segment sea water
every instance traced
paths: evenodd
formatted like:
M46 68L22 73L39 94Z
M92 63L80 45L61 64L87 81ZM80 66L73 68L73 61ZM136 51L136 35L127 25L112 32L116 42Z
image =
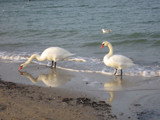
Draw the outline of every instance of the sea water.
M0 0L0 62L14 62L20 64L24 62L34 53L40 54L45 49L52 46L56 46L61 47L75 54L67 61L62 61L57 63L57 66L62 68L79 72L96 72L104 74L113 74L114 69L104 65L103 60L104 55L108 53L108 49L107 47L100 49L102 41L109 41L113 45L114 53L124 55L134 60L135 66L124 70L124 75L137 76L146 76L144 77L160 76L160 4L159 0L150 1L152 0L125 0L121 1L113 0L45 0ZM112 32L107 34L102 34L101 28L113 30ZM35 60L35 64L51 65L47 62L39 62Z

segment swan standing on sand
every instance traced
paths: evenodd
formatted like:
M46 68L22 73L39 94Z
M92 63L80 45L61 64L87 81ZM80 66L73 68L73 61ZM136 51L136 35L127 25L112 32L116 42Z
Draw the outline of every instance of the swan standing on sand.
M52 65L51 68L53 65L53 63L55 63L54 66L55 69L56 67L56 62L59 61L64 60L64 59L73 55L75 55L66 50L62 48L56 47L51 47L46 49L45 49L41 55L42 56L36 55L38 54L33 54L25 63L21 64L20 68L18 69L20 70L25 67L30 63L32 63L30 62L34 60L32 59L37 59L39 61L43 61L47 60L52 61Z
M116 68L115 69L114 75L116 75L117 71L118 70L116 69L121 70L121 77L122 75L122 69L130 67L134 65L133 61L129 58L121 55L113 55L113 48L110 42L106 41L102 42L102 44L101 48L103 48L105 46L107 46L109 48L109 52L108 54L104 56L103 61L105 64L106 65L110 67Z
M103 34L112 32L111 28L110 30L101 29Z

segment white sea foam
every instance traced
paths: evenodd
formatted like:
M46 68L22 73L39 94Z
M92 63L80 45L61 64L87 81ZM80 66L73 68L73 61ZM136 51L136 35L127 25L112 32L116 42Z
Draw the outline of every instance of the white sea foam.
M18 62L23 61L27 59L28 59L28 57L25 53L17 54L4 52L0 52L0 59L5 60Z
M109 67L105 66L101 59L95 58L89 58L85 57L75 56L76 57L72 57L66 60L69 62L65 62L65 61L57 66L58 67L62 69L64 69L70 71L76 72L91 73L96 73L100 74L113 75L113 73L114 69ZM160 66L158 65L150 65L144 66L146 65L140 65L136 64L136 65L130 68L122 70L124 75L132 76L136 76L153 77L160 77ZM0 52L0 59L5 62L16 62L14 63L24 62L28 59L31 54L23 53L14 53ZM36 61L32 61L37 64L46 65L47 63L48 67L50 65L49 63L51 62L46 63L48 62L41 62L34 60Z
M71 58L70 58L65 59L69 61L82 62L86 62L86 60L84 58L80 57L73 57Z

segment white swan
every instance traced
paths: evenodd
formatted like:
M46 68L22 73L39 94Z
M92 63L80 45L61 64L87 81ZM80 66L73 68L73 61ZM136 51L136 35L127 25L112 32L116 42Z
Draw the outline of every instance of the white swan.
M62 48L56 47L51 47L46 49L45 49L41 55L42 56L36 55L38 54L33 54L25 63L21 64L19 70L20 70L28 65L33 59L37 59L39 61L43 61L47 60L52 61L52 65L53 67L53 62L55 63L54 66L56 69L56 62L59 61L63 60L68 57L73 55L75 55L66 50Z
M133 61L129 58L121 55L113 55L113 48L111 44L112 43L107 42L109 41L106 41L102 42L102 44L101 48L103 48L104 46L108 46L109 50L109 53L108 54L104 56L103 61L105 64L106 65L110 67L116 68L115 69L114 75L116 75L117 71L117 69L121 70L121 77L122 75L122 69L130 67L134 65Z
M101 29L103 34L112 32L111 28L110 30Z

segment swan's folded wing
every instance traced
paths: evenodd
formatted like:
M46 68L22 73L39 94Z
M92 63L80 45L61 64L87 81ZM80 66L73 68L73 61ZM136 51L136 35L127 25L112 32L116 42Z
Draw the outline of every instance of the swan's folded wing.
M119 69L130 67L134 65L132 60L129 58L122 55L112 55L114 56L110 57L109 62L112 67Z

